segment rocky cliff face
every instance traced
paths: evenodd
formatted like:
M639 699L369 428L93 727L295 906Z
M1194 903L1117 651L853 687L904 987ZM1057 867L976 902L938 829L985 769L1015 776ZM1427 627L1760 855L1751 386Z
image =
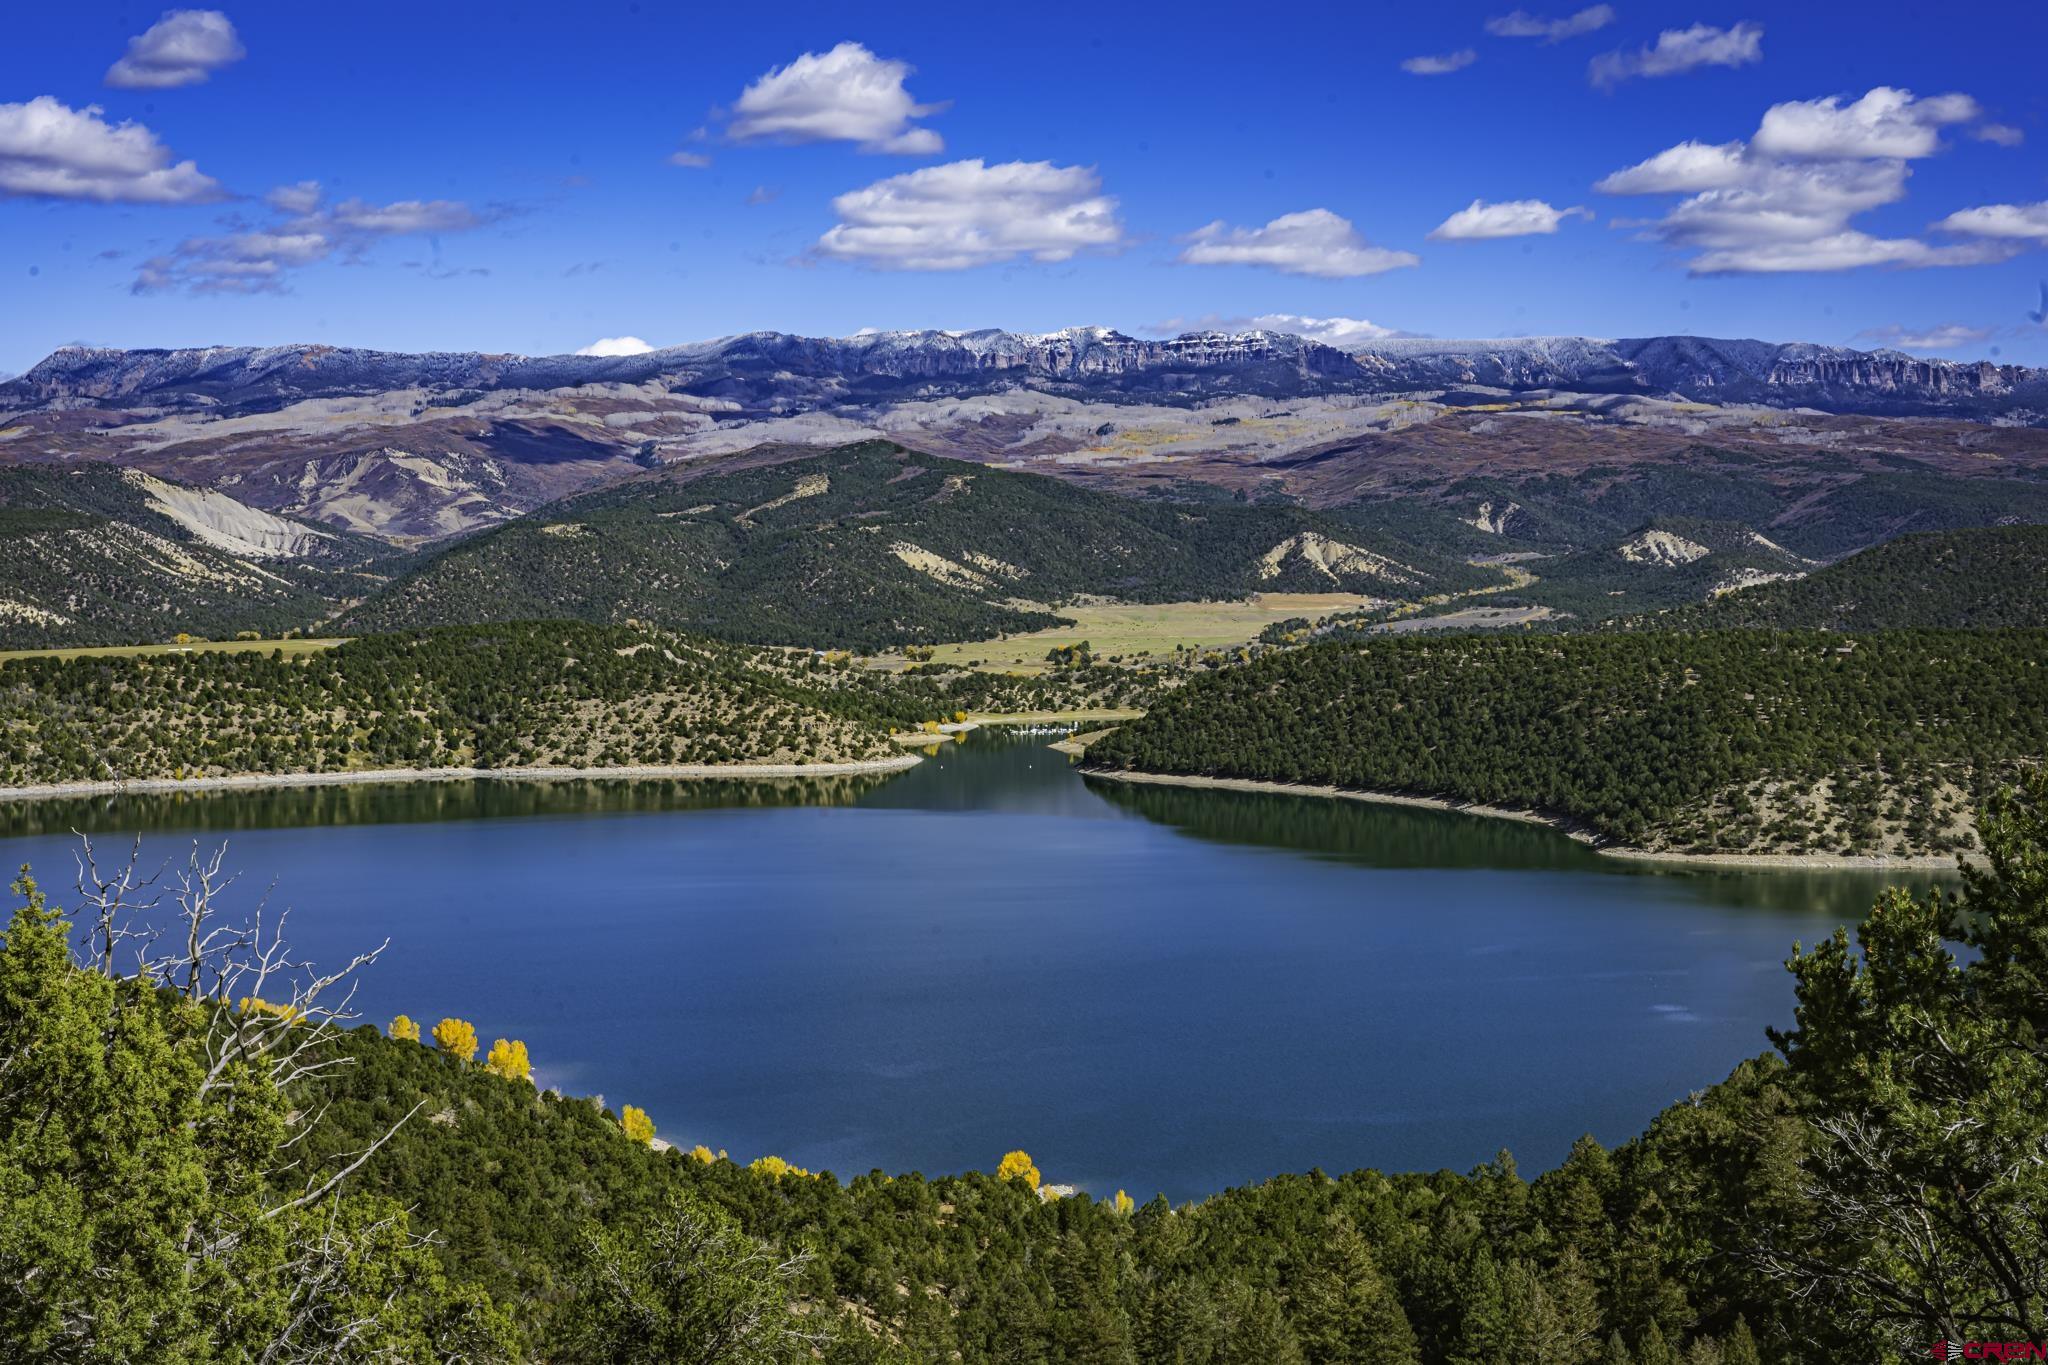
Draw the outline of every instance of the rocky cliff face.
M1882 413L1951 411L1960 416L1993 415L2007 407L2031 403L2039 421L2048 407L2048 372L2027 367L1929 359L1889 350L1868 352L1802 343L1777 344L1666 337L1615 342L1614 350L1645 383L1700 400L1811 406L1826 410Z
M1089 400L1189 401L1240 394L1280 398L1318 394L1419 392L1463 387L1677 395L1694 401L1812 407L1831 412L1950 416L2048 425L2048 370L1927 359L1890 351L1687 337L1610 340L1570 337L1467 341L1403 339L1374 342L1347 352L1290 334L1201 332L1148 341L1099 327L1040 334L978 331L869 332L846 338L808 338L764 331L626 357L531 357L466 353L405 354L319 346L142 351L63 349L0 389L0 410L134 409L227 414L265 411L307 399L419 391L437 397L508 390L548 391L597 384L659 384L669 392L715 399L739 413L782 412L1031 388Z

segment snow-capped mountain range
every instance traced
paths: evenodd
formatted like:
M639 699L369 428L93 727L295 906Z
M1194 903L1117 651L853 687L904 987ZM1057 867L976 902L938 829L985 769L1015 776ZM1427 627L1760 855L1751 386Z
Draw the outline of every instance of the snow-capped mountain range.
M1546 337L1489 340L1381 339L1343 350L1281 331L1193 332L1166 339L1137 338L1101 327L1032 334L1001 331L872 331L835 339L757 332L626 356L526 356L473 353L410 354L317 345L150 350L62 349L0 388L0 411L87 409L226 414L276 409L302 401L413 390L435 395L651 384L741 413L817 411L843 406L1031 389L1102 402L1186 403L1233 396L1379 395L1469 388L1669 396L1707 404L1741 403L1876 415L1940 416L2048 425L2048 369L1930 359L1890 350L1672 336L1625 339Z

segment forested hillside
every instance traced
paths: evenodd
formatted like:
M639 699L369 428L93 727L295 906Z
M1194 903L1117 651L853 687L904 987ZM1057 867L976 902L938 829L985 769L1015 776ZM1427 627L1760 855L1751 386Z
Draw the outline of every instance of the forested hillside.
M737 641L847 647L977 638L1056 624L1047 607L1082 593L1148 601L1240 596L1253 591L1349 590L1395 596L1498 581L1498 576L1384 537L1364 546L1342 523L1295 507L1246 505L1219 498L1187 503L1104 494L1051 479L920 455L889 443L872 442L823 453L765 452L736 468L681 467L569 500L447 548L341 619L344 630L377 630L486 620L555 617L611 622L632 618Z
M796 763L872 758L899 753L888 733L951 717L951 712L1128 703L1155 684L1150 674L1093 668L1037 680L958 672L888 677L806 652L759 650L633 627L542 621L357 638L329 650L295 653L209 651L68 659L41 656L0 662L0 785L401 768Z
M1386 639L1289 651L1195 679L1089 749L1091 765L1144 772L1269 780L1443 798L1542 812L1583 828L1604 842L1664 852L1929 854L1967 846L1969 809L2048 753L2048 632L1901 631L1858 636L1732 631L1506 638Z
M1745 583L1781 578L1809 571L1815 563L1739 523L1664 517L1637 526L1611 543L1526 562L1521 566L1537 575L1536 584L1515 591L1514 597L1550 607L1581 624L1617 615L1703 602Z
M1909 534L1858 553L1800 579L1765 584L1726 594L1708 604L1624 623L1645 628L1712 629L1734 627L1811 628L1848 631L1935 626L1980 628L2035 627L2048 624L2048 526L2019 525Z
M258 512L222 495L183 487L102 463L72 468L0 468L0 649L166 641L181 633L223 638L247 630L272 635L318 623L344 601L367 594L382 580L365 570L392 554L390 547Z
M240 936L205 891L219 871L195 857L202 948L144 938L150 982L118 975L100 944L129 952L149 919L123 898L120 869L97 865L96 894L66 917L24 881L0 953L0 1266L0 1337L35 1359L372 1358L793 1365L797 1362L1372 1365L1754 1365L1803 1353L1844 1360L1891 1360L1936 1340L2038 1341L2048 1329L2047 1140L2033 1108L2048 1082L2037 948L2047 919L2048 780L2037 779L1982 820L1989 866L1969 877L1967 899L1883 895L1853 945L1846 930L1795 957L1797 1024L1722 1083L1675 1104L1616 1150L1583 1139L1560 1167L1529 1180L1506 1154L1468 1174L1292 1174L1178 1207L1103 1189L1056 1196L1057 1154L989 1153L996 1175L811 1173L770 1154L661 1150L656 1115L535 1090L527 1047L479 1019L342 1031L326 1001L348 981L252 977L275 939Z

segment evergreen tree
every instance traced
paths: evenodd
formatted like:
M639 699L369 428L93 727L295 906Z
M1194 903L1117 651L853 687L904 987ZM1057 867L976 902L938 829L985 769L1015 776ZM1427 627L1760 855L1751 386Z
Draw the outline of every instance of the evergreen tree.
M586 1235L575 1293L555 1326L555 1359L575 1365L662 1365L683 1359L706 1365L784 1365L804 1357L812 1343L789 1312L789 1285L801 1263L776 1257L743 1232L729 1213L680 1195L646 1226L593 1228Z
M25 869L13 889L22 899L0 943L0 1337L21 1357L103 1362L239 1359L412 1358L451 1352L476 1360L504 1359L512 1350L511 1326L481 1293L449 1285L436 1258L410 1232L405 1211L387 1201L339 1193L331 1180L295 1197L272 1186L270 1174L293 1169L296 1107L309 1099L281 1082L271 1044L296 1030L313 1046L321 1035L295 1011L257 1014L73 963L70 920L47 902Z
M1234 1283L1225 1297L1225 1327L1214 1358L1214 1365L1304 1365L1299 1341L1286 1322L1280 1303L1270 1292Z
M1307 1365L1338 1365L1346 1361L1368 1360L1396 1365L1418 1360L1416 1340L1396 1295L1383 1276L1368 1243L1348 1217L1334 1219L1295 1288L1292 1319Z

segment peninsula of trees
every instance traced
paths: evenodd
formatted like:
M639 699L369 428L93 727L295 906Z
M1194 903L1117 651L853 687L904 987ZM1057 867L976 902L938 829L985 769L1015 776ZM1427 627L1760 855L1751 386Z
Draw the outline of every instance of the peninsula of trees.
M2048 631L1927 631L1850 634L1750 631L1565 636L1396 638L1303 647L1197 677L1088 749L1089 765L1106 770L1264 781L1443 799L1541 813L1614 847L1705 854L1942 855L1971 846L1970 812L2048 754Z

